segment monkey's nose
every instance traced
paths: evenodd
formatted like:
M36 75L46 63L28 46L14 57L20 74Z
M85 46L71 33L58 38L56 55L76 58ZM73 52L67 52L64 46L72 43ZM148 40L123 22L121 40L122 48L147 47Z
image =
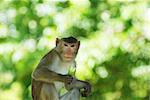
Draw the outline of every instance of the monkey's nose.
M69 55L72 55L73 53L71 49L68 49L66 53Z

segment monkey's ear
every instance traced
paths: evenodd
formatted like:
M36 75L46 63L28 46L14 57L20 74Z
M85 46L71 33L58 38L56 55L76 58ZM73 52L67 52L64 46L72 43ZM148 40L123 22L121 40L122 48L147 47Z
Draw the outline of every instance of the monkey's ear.
M80 45L80 41L78 41L78 45Z
M79 49L80 45L80 41L78 41L77 44L78 45L77 49Z
M56 46L59 44L60 40L59 38L56 38Z

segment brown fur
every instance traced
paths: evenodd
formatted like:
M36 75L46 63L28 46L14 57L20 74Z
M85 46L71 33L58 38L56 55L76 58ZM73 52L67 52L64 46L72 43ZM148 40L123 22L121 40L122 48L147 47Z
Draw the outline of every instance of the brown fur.
M64 42L63 39L57 39L56 42L56 47L46 54L41 60L37 67L34 71L32 75L32 96L33 100L59 100L59 97L60 99L61 100L69 100L69 98L73 98L70 100L79 100L79 94L80 96L79 89L87 87L89 89L85 91L85 92L89 94L90 86L90 85L83 81L80 81L69 75L67 75L68 73L68 66L75 64L75 58L79 48L80 42L74 39L75 38L70 38L72 40L69 40L69 38L64 38L66 39L64 40L73 42L73 44ZM60 82L65 84L66 88L67 90L68 88L68 93L62 97L60 98L56 89L55 84L55 82ZM67 45L66 47L64 44L64 43ZM66 59L65 57L66 55ZM73 45L75 46L72 46Z

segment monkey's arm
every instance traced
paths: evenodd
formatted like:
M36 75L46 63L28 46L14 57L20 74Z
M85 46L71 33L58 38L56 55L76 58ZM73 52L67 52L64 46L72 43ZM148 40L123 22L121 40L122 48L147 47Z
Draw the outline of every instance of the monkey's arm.
M72 88L77 88L81 90L81 93L83 97L84 97L88 96L91 92L91 86L88 82L75 79L74 77L72 81L70 84L65 84L66 89L69 90L74 89Z
M63 75L50 70L48 68L42 67L44 68L38 68L33 72L32 77L34 79L38 81L44 81L42 82L52 83L56 81L62 82L66 84L72 83L71 82L73 78L74 77L72 77L69 75Z
M72 81L70 84L65 84L67 89L76 88L77 88L81 89L85 87L90 86L90 84L88 82L75 79L74 77Z
M51 83L55 81L65 82L66 83L72 80L72 77L66 75L62 75L55 72L49 70L48 68L42 67L43 68L37 68L34 72L33 71L32 78L38 81L43 81L44 82Z

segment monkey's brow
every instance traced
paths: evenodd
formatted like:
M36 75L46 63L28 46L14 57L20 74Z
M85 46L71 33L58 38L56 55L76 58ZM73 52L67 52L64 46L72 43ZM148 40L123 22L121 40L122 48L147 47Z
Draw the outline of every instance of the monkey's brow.
M70 46L75 45L75 43L69 43Z
M71 45L75 45L77 43L72 43L64 42L64 44Z

